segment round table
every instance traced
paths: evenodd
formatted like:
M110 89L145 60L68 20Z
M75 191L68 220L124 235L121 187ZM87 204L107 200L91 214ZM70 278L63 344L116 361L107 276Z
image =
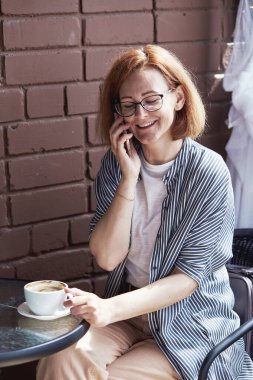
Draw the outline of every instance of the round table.
M49 321L34 319L20 315L16 308L24 301L23 288L28 281L7 279L0 279L0 367L10 366L36 360L44 356L47 356L63 349L74 343L84 335L89 328L89 324L70 315Z

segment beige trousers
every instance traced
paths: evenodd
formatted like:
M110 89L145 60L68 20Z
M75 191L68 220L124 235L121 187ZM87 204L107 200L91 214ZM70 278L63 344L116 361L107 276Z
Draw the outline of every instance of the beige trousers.
M146 316L142 316L126 321L118 322L102 328L90 327L85 336L81 338L78 342L68 348L48 357L41 359L37 368L37 380L104 380L108 379L113 380L180 380L180 378L162 352L156 344L150 333Z

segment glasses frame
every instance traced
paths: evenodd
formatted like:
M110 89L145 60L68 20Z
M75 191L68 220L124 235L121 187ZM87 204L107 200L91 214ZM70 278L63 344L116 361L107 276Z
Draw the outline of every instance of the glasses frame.
M162 108L163 104L163 99L167 94L172 92L174 89L175 88L171 88L162 93L150 95L144 98L139 102L121 102L117 99L116 98L113 105L114 107L114 111L118 114L123 117L128 117L133 116L136 112L137 106L140 105L145 111L149 112L153 112L157 111ZM150 110L146 109L144 104L142 103L148 98L153 96L160 96L161 100L161 104L158 108L154 110ZM134 109L132 113L128 115L124 115L118 110L118 106L123 103L131 103L134 105Z

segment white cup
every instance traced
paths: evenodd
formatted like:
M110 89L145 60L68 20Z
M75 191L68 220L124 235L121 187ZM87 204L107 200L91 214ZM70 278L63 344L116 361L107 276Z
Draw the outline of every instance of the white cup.
M65 283L60 281L54 280L41 280L39 281L30 282L24 286L24 294L26 302L29 308L34 314L39 315L47 316L56 314L56 313L64 310L64 306L63 304L66 299L66 294L63 289L69 286Z

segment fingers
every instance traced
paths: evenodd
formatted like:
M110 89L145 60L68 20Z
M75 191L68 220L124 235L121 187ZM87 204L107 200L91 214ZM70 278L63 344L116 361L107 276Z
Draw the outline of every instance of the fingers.
M96 307L92 307L88 305L79 305L81 306L76 306L71 308L71 314L77 318L81 318L85 320L90 324L99 327L105 326L107 324L105 320L104 319L104 313L103 313Z
M71 309L71 313L76 316L81 315L82 317L87 316L91 317L92 315L96 314L96 308L88 305L83 304L81 305L73 306Z
M79 296L84 294L85 292L77 288L66 288L64 289L65 293L70 293L74 296Z
M119 138L122 135L127 132L127 131L130 127L130 124L125 122L123 118L124 117L119 116L112 125L110 129L110 134L111 142L113 142Z
M91 308L93 304L97 301L99 297L92 293L86 292L76 288L72 288L67 291L66 290L66 294L70 294L74 297L72 297L66 301L65 301L64 305L71 308L76 307L80 307L88 305L89 304Z
M114 129L111 130L110 133L111 147L114 154L118 157L118 155L122 156L123 157L128 153L126 149L126 146L133 136L133 134L129 131L125 125L121 129L121 124L116 130Z
M71 313L73 316L78 317L84 319L91 324L97 323L96 322L98 318L98 305L94 305L92 300L86 300L86 298L82 296L79 296L74 299L76 300L70 300L71 305L69 305Z
M79 289L75 288L66 288L64 289L66 296L66 301L64 302L64 306L68 308L72 307L74 303L76 303L79 297L87 293ZM70 295L69 297L67 296Z
M106 300L102 299L93 293L85 292L78 289L68 289L72 292L67 292L68 295L70 293L77 294L81 292L81 295L77 295L72 298L64 303L65 306L70 308L70 311L73 316L86 320L90 324L94 325L98 327L104 326L110 323L110 313L107 305Z
M116 131L118 131L120 127L121 132L123 132L121 131L125 129L124 128L127 124L124 123L124 121L123 117L119 116L118 115L115 119L115 120L110 129L110 132L113 133Z

